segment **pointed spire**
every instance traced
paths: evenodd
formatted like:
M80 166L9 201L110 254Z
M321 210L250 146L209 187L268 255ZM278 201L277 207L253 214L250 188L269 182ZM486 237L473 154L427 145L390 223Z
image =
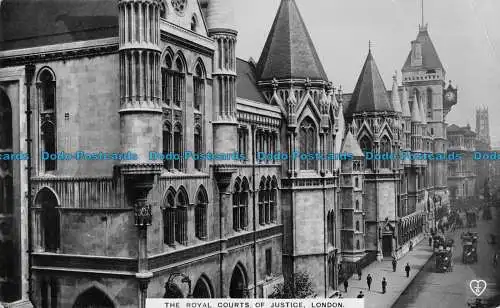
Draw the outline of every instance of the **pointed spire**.
M322 80L327 81L328 79L302 17L294 0L282 0L273 24L261 55L258 65L259 80L268 80L274 77L278 79L303 78L309 78L312 80Z
M403 87L402 100L402 104L401 102L402 108L403 117L410 118L411 118L411 116L409 104L408 93L406 87Z
M350 130L347 130L347 133L344 140L342 147L342 152L347 153L352 153L353 157L363 157L364 155L357 141L354 137Z
M346 111L346 116L351 116L355 113L370 112L394 112L394 109L390 101L387 91L372 54L373 53L369 52L359 77L350 102Z
M412 42L412 48L409 53L405 63L402 70L407 71L415 70L417 68L429 70L432 69L440 69L444 71L444 68L436 50L433 44L428 32L427 27L420 27L416 40ZM412 61L412 57L417 55L421 56L422 61L417 66Z
M391 92L392 97L391 101L395 112L399 113L400 115L402 112L398 88L397 73L398 72L396 72L393 77L393 81L392 94Z
M413 93L411 107L412 105L411 114L411 121L416 123L420 123L421 121L420 111L419 108L418 103L418 99L415 94L414 95Z

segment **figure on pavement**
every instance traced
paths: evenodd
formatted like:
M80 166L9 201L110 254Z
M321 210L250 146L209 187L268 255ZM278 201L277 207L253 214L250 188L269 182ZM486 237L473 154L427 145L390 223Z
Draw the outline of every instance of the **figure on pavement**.
M361 290L357 296L357 298L363 298L364 296L363 292Z
M432 247L432 238L433 237L429 236L429 246Z
M383 277L382 282L382 293L385 294L386 292L387 282L385 277Z
M409 251L412 251L413 249L413 243L414 242L410 241L409 246Z
M408 262L405 267L406 275L406 277L409 277L410 270L410 266Z
M361 266L358 266L357 272L358 276L358 280L361 280L362 276L362 273Z
M397 261L395 257L394 256L392 262L393 272L396 272L397 266Z
M368 274L366 279L367 281L368 289L370 292L372 280L371 274Z
M348 286L348 279L344 279L344 284L343 282L344 286L344 289L347 294Z

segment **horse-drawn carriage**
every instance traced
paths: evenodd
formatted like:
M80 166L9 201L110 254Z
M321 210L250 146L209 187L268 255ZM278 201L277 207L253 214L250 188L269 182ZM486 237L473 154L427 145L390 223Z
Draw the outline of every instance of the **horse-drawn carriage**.
M464 264L477 263L478 261L477 247L472 242L468 242L467 241L463 242L463 248L462 261Z
M435 253L436 271L440 273L449 272L453 270L452 259L452 253L451 249L449 250L442 250Z

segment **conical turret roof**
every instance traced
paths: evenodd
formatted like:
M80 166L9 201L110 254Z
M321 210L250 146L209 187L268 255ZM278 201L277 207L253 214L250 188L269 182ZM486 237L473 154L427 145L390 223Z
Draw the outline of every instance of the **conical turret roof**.
M304 22L296 4L294 0L282 0L273 24L261 55L258 65L259 79L261 80L298 78L302 79L309 78L313 80L322 80L327 81L328 79Z
M374 59L370 50L369 52L357 82L356 86L345 114L348 117L355 113L370 112L395 112L394 108L391 103L385 86Z
M421 117L420 110L419 106L418 99L414 94L413 99L413 100L411 104L412 105L411 114L411 121L416 123L420 123L421 121Z
M411 116L410 110L408 97L408 93L406 87L403 87L402 100L401 102L402 108L403 117L410 118Z
M401 106L399 94L397 82L397 77L395 74L393 77L393 84L391 96L391 102L393 106L395 112L402 114L402 108Z
M350 130L348 130L342 146L342 152L345 153L352 153L353 157L363 157L364 155L359 145L359 144L352 134Z

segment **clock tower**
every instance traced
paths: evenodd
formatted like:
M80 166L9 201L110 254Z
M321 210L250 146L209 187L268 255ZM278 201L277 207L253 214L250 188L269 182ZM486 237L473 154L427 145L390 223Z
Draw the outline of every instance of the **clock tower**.
M457 89L450 84L446 85L446 72L430 37L427 25L419 26L417 38L411 42L411 49L402 70L403 86L412 98L409 102L411 110L413 104L417 104L422 110L423 124L422 135L427 140L423 146L425 152L446 153L447 149L446 122L446 116L457 101ZM428 210L427 202L434 202L434 200L442 200L438 204L444 205L448 204L447 182L447 161L428 161L417 167L411 167L408 173L415 173L417 180L410 189L418 195L417 210ZM431 200L424 200L424 196Z

